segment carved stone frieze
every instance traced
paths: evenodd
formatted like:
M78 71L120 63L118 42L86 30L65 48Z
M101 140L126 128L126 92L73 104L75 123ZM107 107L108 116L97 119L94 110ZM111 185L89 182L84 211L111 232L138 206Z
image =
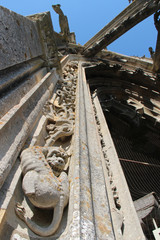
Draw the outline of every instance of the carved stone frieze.
M47 126L47 130L49 134L46 138L46 146L50 146L54 144L58 139L65 140L65 137L70 136L73 134L73 123L71 121L65 120L60 120L52 123L50 122Z
M101 127L98 115L97 116L97 111L93 100L96 93L95 91L92 96L92 102L95 115L96 122L98 127L98 131L100 139L101 147L102 147L103 157L104 157L107 171L110 185L113 196L115 206L114 207L116 212L119 216L120 220L121 218L118 231L120 231L122 236L123 222L124 217L122 212L121 211L121 205L120 201L119 196L114 178L113 172L110 166L110 161L108 155L107 150L103 136L102 132L101 131Z
M106 122L99 102L98 97L96 92L93 92L92 99L93 107L95 114L95 119L97 124L100 142L104 160L104 168L106 172L106 177L108 197L110 206L113 223L113 227L115 232L115 239L145 239L142 232L140 225L137 221L137 216L127 188L127 187L120 165L118 157L116 152L109 132L108 127L106 129ZM137 231L130 231L134 228ZM126 209L126 205L131 207L127 208ZM126 187L124 192L124 186ZM130 209L129 213L127 209Z
M35 146L25 149L21 154L21 166L23 174L23 178L22 187L25 194L33 205L34 206L43 209L54 209L53 219L48 227L42 227L28 218L27 210L18 202L15 210L18 217L22 219L33 232L43 237L53 235L57 230L61 222L63 211L69 200L69 183L67 174L63 171L68 163L69 154L67 150L71 147L70 141L66 148L61 148L61 143L66 141L66 137L70 137L74 132L74 128L75 96L77 76L77 63L75 62L67 65L64 69L63 79L60 80L54 97L45 104L43 111L46 117L46 130L48 134L46 137L44 146ZM55 145L59 141L59 146Z
M57 89L55 98L54 98L53 102L48 102L45 107L44 112L48 121L46 128L48 135L46 138L46 146L50 146L54 144L59 139L63 141L65 140L65 138L72 135L74 130L74 121L75 115L74 117L75 107L75 97L77 74L76 75L77 65L73 64L74 65L68 65L64 70L63 76L63 80L60 81L60 84Z

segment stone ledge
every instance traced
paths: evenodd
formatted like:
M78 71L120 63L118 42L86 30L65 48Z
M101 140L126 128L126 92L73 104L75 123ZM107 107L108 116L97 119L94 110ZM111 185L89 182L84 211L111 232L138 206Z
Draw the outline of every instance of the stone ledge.
M0 118L2 118L9 110L20 102L21 98L35 86L46 74L47 73L46 68L43 68L41 69L31 76L27 78L21 83L20 83L18 87L12 88L10 92L4 95L0 100ZM16 99L15 97L16 95Z
M2 186L7 176L16 160L16 159L22 148L29 134L35 125L40 116L44 104L50 97L53 92L55 85L58 80L58 76L55 70L52 70L35 86L22 98L19 104L15 106L6 114L1 118L0 123L0 132L1 136L0 143L1 148L0 153L1 151L0 170L0 187Z
M28 76L37 70L43 65L44 61L41 59L34 59L30 61L17 66L17 65L12 68L8 68L2 71L0 71L1 77L0 88L0 92L2 92L6 91L7 88L11 88L11 85L21 82L24 77Z

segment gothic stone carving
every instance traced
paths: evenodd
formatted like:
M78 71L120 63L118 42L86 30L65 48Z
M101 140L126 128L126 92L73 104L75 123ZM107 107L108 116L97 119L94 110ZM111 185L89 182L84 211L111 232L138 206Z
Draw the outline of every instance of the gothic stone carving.
M21 163L22 171L24 176L22 186L24 192L32 204L36 207L44 209L54 209L54 215L51 224L47 227L41 227L29 219L25 211L24 207L19 204L16 207L16 213L27 225L33 232L43 237L53 235L59 227L63 214L64 207L67 205L69 197L69 184L67 174L63 171L68 160L69 155L67 153L62 147L55 147L54 145L57 140L64 142L66 137L72 135L74 130L75 95L77 76L77 63L72 63L65 67L62 80L59 83L54 100L47 102L43 111L46 116L47 120L46 128L48 135L45 140L46 140L45 146L38 146L30 147L24 150L21 155Z
M95 115L95 117L98 129L99 136L103 154L105 160L106 168L108 173L109 181L111 188L113 196L115 206L114 207L114 215L116 216L118 225L118 231L121 235L124 225L124 218L123 214L121 210L121 204L118 191L114 180L114 176L112 170L110 166L110 161L108 157L106 146L105 144L103 135L101 131L101 127L98 115L97 116L97 111L94 102L94 95L98 95L98 92L99 92L100 95L100 91L98 91L101 88L97 89L96 89L94 93L92 95L92 102Z
M61 140L65 140L65 137L70 136L73 134L73 123L67 120L59 120L61 121L56 121L56 122L54 125L53 123L49 123L47 126L47 130L49 134L46 138L46 146L52 146L56 141L57 140L60 138Z
M154 60L154 58L155 52L154 52L152 47L148 47L150 48L148 49L150 53L151 58Z
M64 75L63 73L64 79L61 83L61 87L58 88L57 91L56 97L53 102L48 102L45 107L44 112L48 120L48 125L47 123L46 129L48 133L48 135L46 138L46 142L45 146L51 146L58 140L65 141L66 137L70 136L73 134L74 130L74 121L75 101L75 97L76 83L77 75L75 74L77 67L76 65L72 63L72 65L68 65L64 70Z
M67 205L69 196L69 185L68 178L66 173L62 171L65 165L67 157L63 149L57 149L53 147L39 147L35 146L27 149L22 152L21 157L21 161L22 171L24 175L22 186L25 194L33 205L39 208L46 209L54 209L53 219L49 227L44 228L39 226L28 218L26 213L24 207L18 204L16 210L17 215L23 220L32 231L41 236L48 236L54 234L60 224L63 213L63 208Z
M68 35L69 37L70 33L69 26L67 16L66 17L60 7L62 6L59 4L55 5L52 5L53 8L56 13L59 14L59 23L61 30L61 32L60 32L63 36L67 38Z

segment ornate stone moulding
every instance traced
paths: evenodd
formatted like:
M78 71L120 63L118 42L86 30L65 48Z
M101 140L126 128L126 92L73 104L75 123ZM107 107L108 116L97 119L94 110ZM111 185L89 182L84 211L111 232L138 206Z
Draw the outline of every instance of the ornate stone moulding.
M54 207L56 203L59 195L61 202L58 208L62 207L62 211L55 210L54 221L56 224L52 230L45 231L45 228L40 229L37 221L37 229L34 221L29 225L34 232L43 237L53 235L59 224L64 207L67 203L68 194L68 182L66 173L64 171L68 171L69 162L71 151L70 146L71 136L74 130L75 94L77 77L76 76L77 63L71 65L64 71L69 73L63 77L55 87L58 75L52 69L52 74L48 73L45 77L45 81L41 80L39 84L43 86L44 82L46 87L50 89L51 93L52 93L53 88L55 92L52 98L43 106L47 99L42 103L40 103L39 116L38 114L37 118L41 117L40 121L33 130L33 123L29 122L32 126L32 134L31 132L25 146L31 146L21 153L22 168L24 177L23 184L23 188L25 193L33 204L35 206L45 208L44 200L42 195L40 202L38 196L40 189L38 191L38 179L45 184L44 188L40 185L43 189L47 189L47 181L55 180L52 184L56 186L57 190ZM13 208L14 202L23 202L26 209L26 215L28 212L28 217L32 217L32 212L24 198L19 187L15 182L17 182L20 171L19 167L17 170L17 161L12 171L15 178L11 180L9 177L2 189L4 192L4 198L1 199L1 209L7 209L4 215L8 216L10 208ZM18 230L17 227L8 220L3 217L4 226L3 231L1 231L2 238L4 238L3 232L7 226L11 224L10 233L15 229L12 237L15 238L19 235L19 237L24 237L28 240L29 235L24 234L25 231ZM18 216L24 220L25 212L21 204L17 203L16 212ZM14 196L15 200L8 195L8 201L6 201L5 196L7 188L8 189ZM32 89L33 97L36 90L36 94L40 94L36 84L36 89ZM28 103L37 99L30 97L29 93ZM9 183L10 179L13 183L11 188L10 190ZM13 188L16 189L17 195L14 195L13 192ZM52 201L48 196L45 201L47 202L47 198L51 203ZM17 113L12 111L13 115L17 116ZM59 231L62 232L63 225ZM62 221L64 226L66 221ZM57 235L53 238L57 240ZM29 109L27 103L26 105L27 109ZM22 148L21 144L18 149ZM42 116L42 108L44 115ZM63 187L63 181L65 186L67 187ZM48 192L49 196L52 192ZM33 115L32 113L33 120L35 120ZM67 197L65 201L64 200L65 196ZM47 205L47 208L52 206ZM32 232L33 239L35 238ZM46 218L45 219L43 223L44 225ZM60 218L57 218L59 214ZM53 75L55 79L53 80ZM45 192L46 197L47 192ZM26 95L25 98L27 100ZM63 169L63 173L61 173ZM32 209L34 213L33 207ZM8 234L7 238L9 238ZM2 221L1 226L2 228Z
M16 162L15 169L16 173L11 172L14 176L11 182L11 191L14 192L13 197L1 204L1 209L8 209L5 212L4 224L1 233L3 238L6 227L9 231L7 236L9 240L17 237L24 239L102 239L122 239L126 240L145 239L142 232L129 192L110 134L103 115L97 95L92 93L94 86L94 81L89 73L93 64L82 57L78 58L72 55L64 58L62 63L63 77L54 86L54 93L50 99L41 105L40 115L41 117L36 126L25 143L26 150L22 151L21 155L22 169L24 177L23 184L24 191L31 203L24 197L21 188L20 168L18 168L18 162ZM44 198L43 203L52 208L51 210L40 210L46 207L33 197L35 193L34 182L37 187L36 189L42 193L44 189L47 191L48 187L45 183L48 176L48 181L54 180L54 185L56 181L56 196L53 201L55 205L49 206L49 197ZM27 222L26 215L34 223L32 227ZM51 225L52 219L58 224L55 228ZM1 191L6 191L7 186L6 183ZM108 71L109 77L112 72L113 67ZM37 172L42 174L38 177L40 181L37 181ZM111 90L109 81L107 88ZM17 202L16 214L14 210ZM121 68L116 72L120 74ZM39 182L44 183L38 187ZM56 214L52 216L53 209ZM95 68L97 63L93 62ZM68 200L68 206L64 208L67 203ZM38 210L34 206L38 206ZM12 216L12 222L10 216Z
M159 156L159 116L160 112L159 97L159 82L158 77L143 69L127 69L123 66L119 64L118 65L108 62L101 64L93 62L93 65L85 66L87 80L91 90L96 118L104 159L110 181L113 196L116 207L122 213L121 217L125 219L123 227L127 226L125 230L121 228L123 239L128 235L127 231L129 226L133 225L126 221L130 220L127 215L126 209L122 210L125 206L127 200L122 199L125 194L123 191L121 196L121 188L126 189L123 184L127 184L123 180L123 172L121 176L119 166L121 170L120 161L126 176L133 199L144 196L144 188L146 188L146 194L155 189L158 195L159 193L159 187L153 184L155 178L158 182ZM143 188L142 183L145 178L145 171L148 171L137 164L150 166L150 168L155 168L155 177L152 176L152 173L147 175L150 180L150 184L148 184ZM133 176L142 176L133 182L130 178L131 172L134 172ZM135 143L137 143L135 149L131 149L127 143L127 138L133 148ZM126 138L126 142L120 142L121 134ZM135 172L128 168L135 163ZM117 139L115 135L116 131L115 127L119 128ZM126 157L121 157L120 154L126 151ZM134 187L137 183L137 192L134 194L135 189ZM137 157L134 155L136 151L140 155ZM114 220L114 213L113 216L113 227L116 222ZM116 152L112 140L113 138L116 148ZM109 131L106 122L107 121L110 127ZM129 196L125 198L132 202ZM112 137L109 135L111 130ZM134 208L133 205L128 208ZM152 159L148 159L150 155ZM155 228L151 228L150 231Z

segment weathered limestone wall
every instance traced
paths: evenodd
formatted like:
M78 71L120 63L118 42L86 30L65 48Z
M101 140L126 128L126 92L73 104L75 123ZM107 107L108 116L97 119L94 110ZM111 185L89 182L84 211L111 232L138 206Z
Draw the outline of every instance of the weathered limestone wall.
M37 57L42 55L43 54L39 36L37 28L36 23L28 19L27 18L15 13L1 6L0 7L0 33L1 31L0 40L0 59L3 59L3 61L0 61L0 70L5 69L8 67L10 67L23 62Z
M0 7L0 23L1 21L0 29L1 33L0 40L0 59L4 61L0 61L0 104L0 114L1 118L0 122L1 146L0 154L1 158L0 163L0 185L1 187L12 167L18 153L18 149L15 143L16 139L15 139L21 132L25 133L21 135L27 135L26 125L27 126L26 120L27 114L23 117L18 113L24 104L23 98L28 99L26 96L30 92L47 72L45 67L43 67L43 60L40 58L43 54L42 47L36 23L28 19L5 8ZM21 136L19 140L21 143L23 142ZM29 112L34 109L34 104L32 109L30 108ZM23 107L23 111L25 111L25 107ZM26 126L24 126L24 121Z
M41 43L43 51L43 58L45 62L45 65L49 67L49 68L53 67L58 66L58 58L57 49L57 45L55 37L55 31L54 33L51 17L50 12L43 12L45 13L41 13L28 16L29 19L33 21L36 21L37 25L37 27Z
M28 18L15 13L1 6L0 9L0 60L0 139L0 193L0 232L2 232L6 219L6 213L9 205L14 199L15 190L17 186L21 173L19 165L19 161L17 158L25 144L28 137L32 135L32 132L38 123L41 116L43 106L46 102L53 94L54 88L59 78L55 68L51 68L50 60L56 56L56 50L53 39L52 40L53 27L49 16L46 21L42 16L41 23L41 27L39 27L38 23ZM47 36L47 30L45 26L51 29L49 36ZM12 218L14 213L14 206L13 208L13 212L10 211ZM3 235L0 239L5 239ZM43 15L47 16L49 15L44 13Z

